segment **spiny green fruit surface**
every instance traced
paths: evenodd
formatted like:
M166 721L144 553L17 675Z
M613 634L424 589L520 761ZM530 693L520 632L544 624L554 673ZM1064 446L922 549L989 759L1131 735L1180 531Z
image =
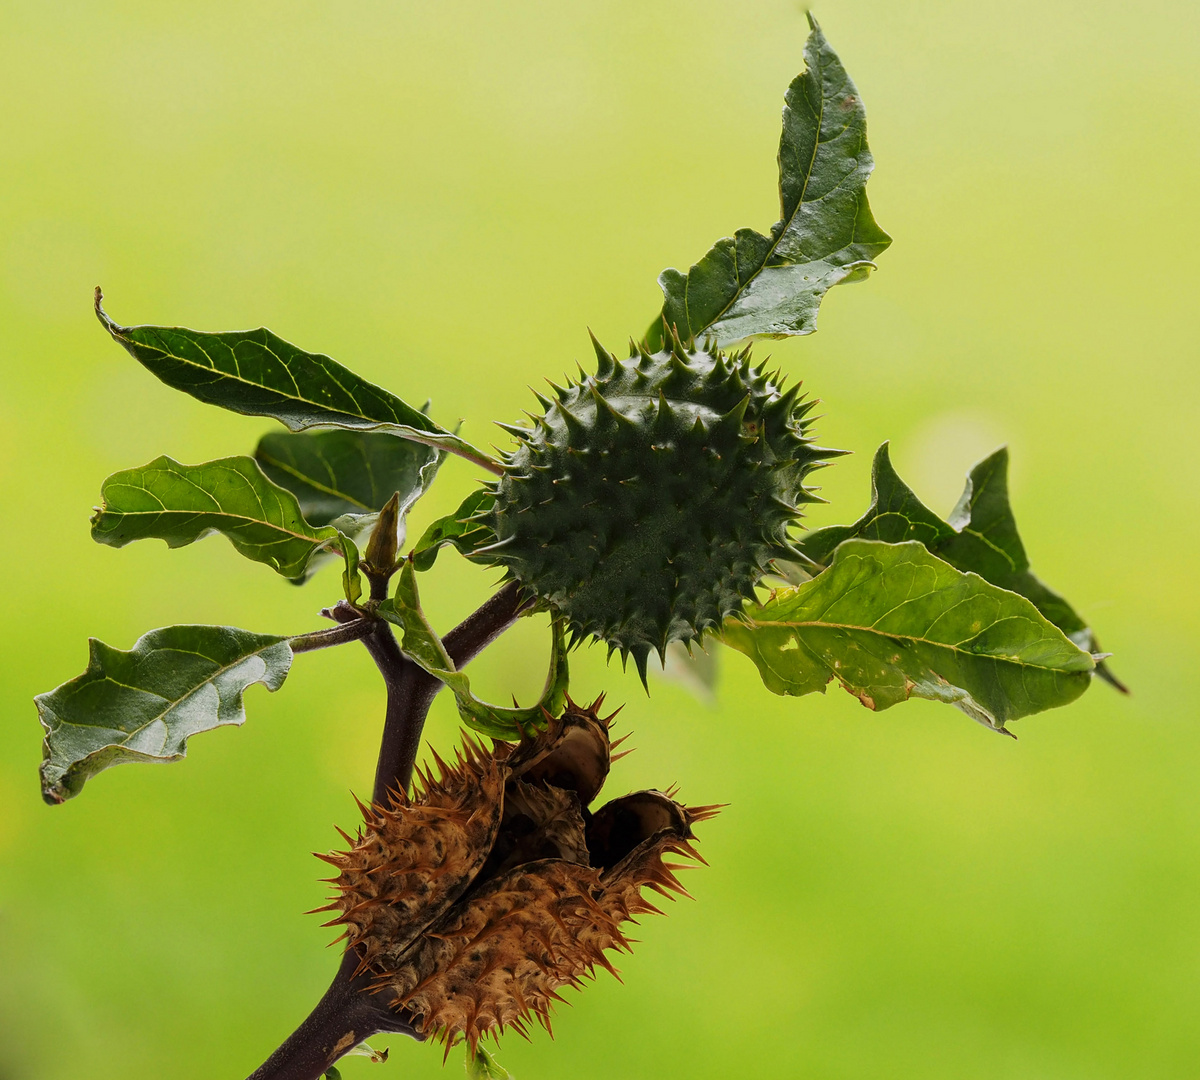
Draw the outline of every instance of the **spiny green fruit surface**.
M635 660L644 682L649 651L663 652L670 641L693 641L743 606L773 558L796 558L787 530L800 517L800 504L817 499L803 484L808 473L838 452L815 447L806 436L806 415L814 403L800 399L798 384L785 391L776 376L751 363L748 351L733 354L685 347L673 339L670 349L653 354L635 345L628 360L619 360L595 341L598 371L555 389L557 401L538 396L544 411L529 429L504 425L520 442L505 459L506 473L493 484L494 502L483 516L497 541L476 555L506 567L509 575L569 619L575 642L590 635Z

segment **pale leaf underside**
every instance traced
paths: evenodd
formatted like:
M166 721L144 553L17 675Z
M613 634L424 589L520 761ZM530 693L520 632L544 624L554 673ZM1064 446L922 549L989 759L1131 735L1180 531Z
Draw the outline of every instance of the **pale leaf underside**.
M45 801L58 804L77 794L91 776L114 765L134 761L167 762L184 757L189 736L223 725L240 724L245 720L242 697L247 687L260 682L273 692L285 681L293 655L286 638L219 626L181 625L151 631L139 639L130 651L120 651L92 638L86 673L35 699L45 735L41 775Z

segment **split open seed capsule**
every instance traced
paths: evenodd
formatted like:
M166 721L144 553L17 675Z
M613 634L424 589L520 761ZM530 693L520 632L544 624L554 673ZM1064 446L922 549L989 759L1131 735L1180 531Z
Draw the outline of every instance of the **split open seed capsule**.
M496 742L490 751L468 737L451 764L435 756L436 769L421 773L413 795L394 794L388 804L363 807L363 823L347 851L320 856L335 867L332 925L339 925L377 993L412 1016L418 1032L451 1045L464 1039L474 1048L480 1038L513 1028L523 1034L534 1017L550 1030L550 1010L562 987L577 987L600 966L616 973L606 953L630 948L621 926L643 913L660 912L641 892L686 893L674 872L685 867L664 861L670 854L700 858L692 845L692 824L716 814L718 806L687 807L661 791L642 791L611 801L593 813L587 808L605 783L612 757L608 718L599 717L600 698L588 709L572 704L538 736L516 743Z

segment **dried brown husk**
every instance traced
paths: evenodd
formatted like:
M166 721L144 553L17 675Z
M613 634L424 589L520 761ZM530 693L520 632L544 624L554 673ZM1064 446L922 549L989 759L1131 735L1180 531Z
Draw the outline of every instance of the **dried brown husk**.
M700 858L692 846L692 824L716 813L717 807L688 808L663 792L641 791L609 803L593 814L586 808L605 782L612 756L608 717L599 718L600 698L588 709L572 704L539 735L516 744L497 742L490 751L469 739L450 765L435 757L438 773L423 773L411 797L395 793L387 806L363 807L364 822L348 851L321 857L338 868L330 925L341 925L375 991L410 1014L422 1035L445 1040L447 1048L464 1039L474 1048L480 1038L513 1028L523 1035L534 1018L550 1031L550 1013L562 987L577 987L600 966L617 974L606 953L630 948L621 925L658 908L642 897L642 889L687 895L674 872L684 867L664 861L671 854Z

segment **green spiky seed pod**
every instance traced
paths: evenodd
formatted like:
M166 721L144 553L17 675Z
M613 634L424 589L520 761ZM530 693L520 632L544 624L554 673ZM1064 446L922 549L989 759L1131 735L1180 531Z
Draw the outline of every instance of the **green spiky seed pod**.
M506 567L509 575L568 618L576 641L589 635L634 658L644 682L649 651L663 652L670 641L691 642L741 608L774 558L796 559L787 531L800 517L800 505L817 499L805 486L806 475L836 453L813 445L806 433L806 415L814 404L751 361L748 351L726 355L714 349L684 347L675 336L669 349L655 354L635 345L628 360L619 360L594 340L598 362L596 373L554 388L557 401L538 396L545 410L529 429L505 426L520 442L506 458L506 473L493 484L494 502L483 518L495 533L495 542L475 555Z

